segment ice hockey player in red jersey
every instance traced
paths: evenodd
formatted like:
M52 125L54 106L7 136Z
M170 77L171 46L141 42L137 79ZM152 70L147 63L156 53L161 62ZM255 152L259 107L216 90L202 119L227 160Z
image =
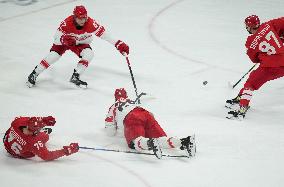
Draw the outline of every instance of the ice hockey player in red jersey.
M162 155L162 148L178 148L185 151L188 157L195 155L196 150L195 141L195 137L194 135L179 139L175 137L168 137L164 131L154 117L153 114L140 106L133 101L128 98L125 88L115 89L115 103L110 107L107 115L105 119L105 128L107 135L112 136L119 134L124 134L127 144L129 148L134 149L138 151L147 150L152 150L157 158L161 159Z
M260 20L258 16L254 15L246 17L245 21L246 29L252 35L249 35L246 42L247 54L252 62L259 64L258 68L251 72L246 82L243 87L239 92L237 97L233 99L226 101L226 106L232 108L233 104L238 106L238 110L233 110L229 112L229 119L236 119L234 118L243 119L246 113L249 108L249 104L252 97L254 91L258 90L261 86L267 82L284 76L284 48L282 39L284 35L284 17L276 19L271 20L267 22L260 24Z
M87 82L81 80L80 76L86 69L93 58L94 53L90 45L93 39L93 35L107 41L111 44L115 46L118 51L123 55L129 55L129 46L120 40L112 38L105 28L92 18L88 17L86 8L81 5L74 8L73 14L65 19L60 25L56 32L53 45L50 50L49 54L39 63L28 77L27 83L28 87L32 87L36 84L36 80L39 74L45 70L51 65L58 61L61 56L65 53L65 51L69 50L76 54L80 58L70 80L70 82L75 84L76 86L86 88L87 86Z
M63 148L58 150L53 151L49 151L46 146L46 144L49 139L49 135L45 132L42 131L42 128L46 126L54 126L56 122L52 115L47 117L18 117L11 123L11 127L6 131L3 141L5 148L9 154L16 158L20 158L27 159L32 157L37 156L46 161L57 159L63 156L68 156L74 153L78 152L79 148L78 143L72 143L68 146L63 146Z

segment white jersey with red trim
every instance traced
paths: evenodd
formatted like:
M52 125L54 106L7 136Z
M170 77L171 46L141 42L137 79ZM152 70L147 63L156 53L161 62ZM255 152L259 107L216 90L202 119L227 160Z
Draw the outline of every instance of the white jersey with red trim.
M83 44L89 44L91 43L93 39L93 35L100 37L105 40L113 44L114 45L117 40L112 39L111 37L106 34L104 26L101 25L90 17L88 17L86 22L84 26L79 28L78 28L74 22L74 20L73 16L69 16L63 21L61 23L55 34L54 39L54 44L57 45L62 45L61 40L62 35L69 35L73 36L76 40L76 45Z
M123 123L124 119L129 112L131 112L134 108L139 107L139 104L134 103L129 100L125 101L127 102L117 102L110 107L107 115L105 119L105 128L107 132L108 135L112 136L116 134L116 133L120 135L123 134L124 129L124 125Z

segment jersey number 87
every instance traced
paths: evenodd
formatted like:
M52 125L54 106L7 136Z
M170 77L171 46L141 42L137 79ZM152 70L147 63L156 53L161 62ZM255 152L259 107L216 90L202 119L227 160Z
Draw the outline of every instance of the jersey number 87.
M270 43L266 42L269 41L272 39L274 40L277 45L278 48L281 48L281 44L280 43L273 32L271 31L269 32L268 32L266 36L265 37L265 38L267 41L263 41L259 44L259 50L263 52L265 52L269 55L275 54L276 52L276 50L274 46L273 47Z

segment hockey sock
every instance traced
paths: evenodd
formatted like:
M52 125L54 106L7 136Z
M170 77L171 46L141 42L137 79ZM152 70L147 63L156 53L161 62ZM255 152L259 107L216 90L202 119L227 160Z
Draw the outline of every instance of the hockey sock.
M249 89L245 88L242 93L240 101L240 105L243 106L248 106L250 101L252 97L253 90L251 89Z
M80 60L78 63L76 68L75 69L78 74L81 75L85 70L88 66L89 62L88 64L88 61L84 60Z
M38 75L43 72L43 71L49 67L49 64L44 60L42 60L39 65L36 66L35 71L37 75Z
M181 140L175 137L169 137L166 136L158 138L159 142L161 147L166 149L173 148L177 148L181 147Z
M134 146L137 151L148 150L149 150L148 144L147 143L149 139L150 138L146 138L141 136L133 140Z
M61 57L57 52L51 51L40 63L35 69L35 70L37 74L37 75L44 71L46 69L51 65L54 63Z

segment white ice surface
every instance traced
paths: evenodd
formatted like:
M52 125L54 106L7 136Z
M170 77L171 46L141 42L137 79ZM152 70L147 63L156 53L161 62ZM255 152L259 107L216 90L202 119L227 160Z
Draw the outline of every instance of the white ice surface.
M0 3L0 128L1 137L15 116L37 116L52 115L56 117L57 123L50 137L49 145L52 150L73 142L79 142L81 146L100 147L115 149L128 150L125 141L120 137L110 138L104 135L104 118L109 106L113 101L113 90L118 87L126 87L131 97L135 95L126 61L115 49L106 42L96 39L92 45L96 55L82 79L87 81L90 87L86 90L75 89L68 81L78 59L69 51L53 66L39 76L37 87L30 89L24 85L28 75L47 53L51 46L54 34L60 22L71 13L75 5L82 4L88 8L89 16L93 17L106 26L113 36L127 42L130 47L130 60L139 92L143 91L152 95L156 99L146 99L141 102L152 111L159 122L168 134L181 137L195 133L197 141L197 154L195 158L187 159L164 158L159 160L152 156L96 151L80 150L77 154L50 162L42 162L38 160L22 160L10 158L1 144L0 149L0 187L37 185L49 187L85 186L104 187L117 186L121 187L140 186L186 187L282 187L284 183L284 126L283 122L284 104L284 79L273 81L263 86L260 91L255 92L249 111L244 121L232 121L225 119L227 111L224 107L225 100L234 97L241 87L242 83L234 90L227 88L228 81L236 82L252 65L246 55L244 45L247 35L243 23L244 18L251 14L257 14L263 21L283 16L284 3L280 0L255 1L207 0L200 1L186 0L140 0L96 0L72 1L38 0L34 4L27 6L17 6L10 1ZM205 79L209 84L203 86ZM176 155L181 152L171 152Z

